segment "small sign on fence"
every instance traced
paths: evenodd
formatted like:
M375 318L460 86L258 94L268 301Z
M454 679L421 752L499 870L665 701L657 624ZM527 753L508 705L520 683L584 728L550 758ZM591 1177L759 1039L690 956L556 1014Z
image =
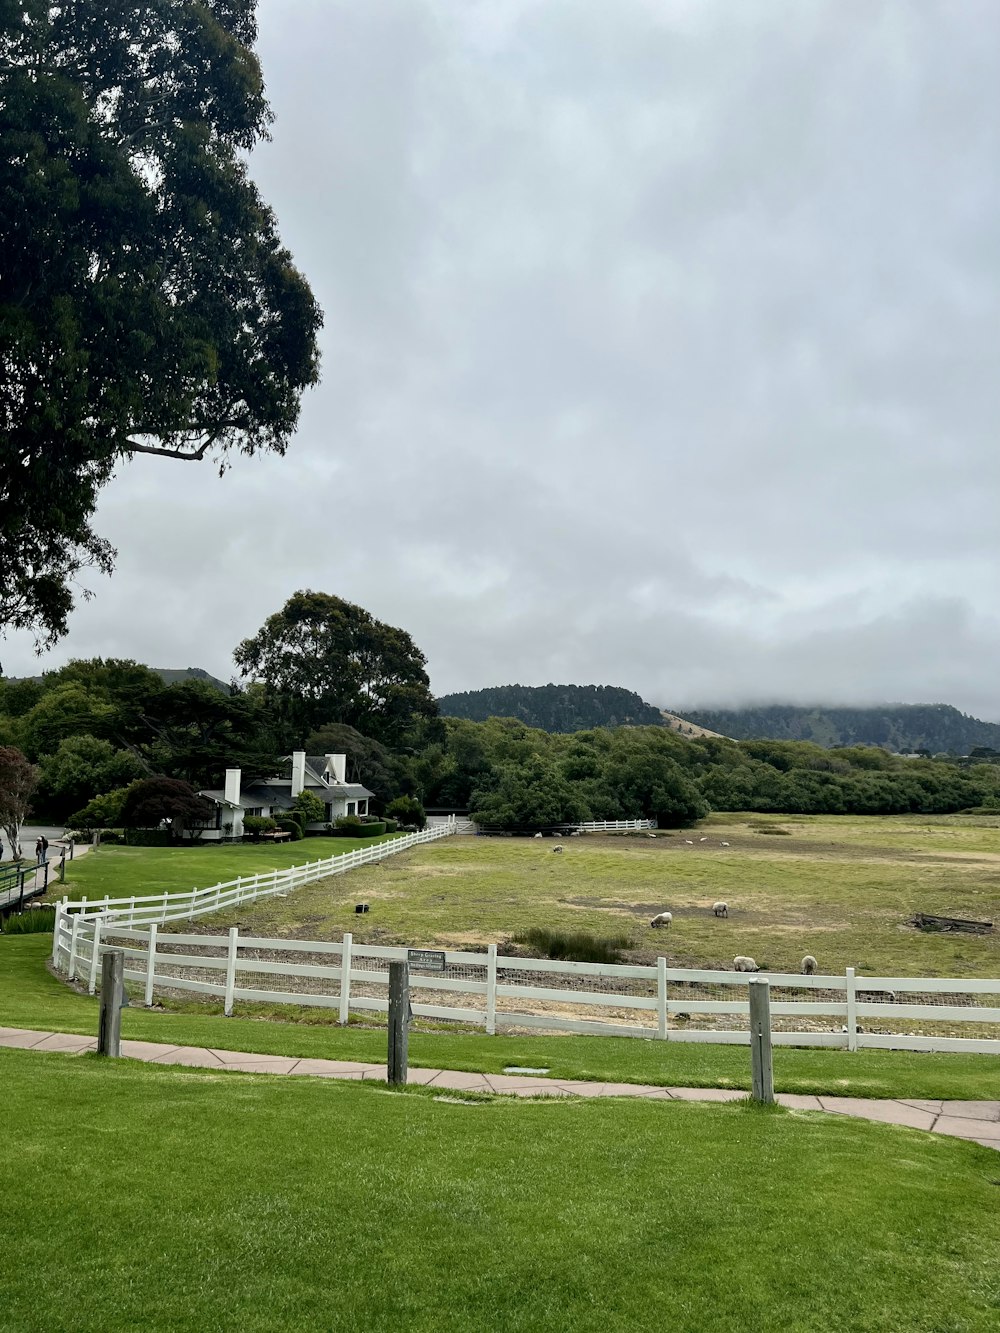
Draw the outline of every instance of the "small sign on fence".
M408 964L428 970L444 972L446 968L446 952L421 949L407 949L407 960Z

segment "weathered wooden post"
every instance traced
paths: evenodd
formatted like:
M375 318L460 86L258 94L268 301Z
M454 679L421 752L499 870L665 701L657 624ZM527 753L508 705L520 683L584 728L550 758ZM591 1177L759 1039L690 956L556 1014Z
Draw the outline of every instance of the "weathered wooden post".
M752 1097L757 1102L774 1103L772 1050L769 995L769 983L767 979L754 979L749 982L750 1033L751 1043Z
M124 995L124 953L118 949L105 951L102 960L102 982L101 989L97 1054L119 1058L121 1052L121 1011Z
M410 1017L408 961L390 961L389 968L388 1024L388 1059L387 1063L388 1081L390 1085L401 1086L407 1083L408 1045L408 1026Z

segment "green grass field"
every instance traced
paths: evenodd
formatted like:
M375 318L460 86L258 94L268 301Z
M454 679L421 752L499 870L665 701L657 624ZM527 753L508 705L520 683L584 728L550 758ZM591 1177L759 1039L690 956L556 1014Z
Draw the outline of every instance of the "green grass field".
M226 844L168 848L109 846L90 851L66 864L66 884L51 883L46 900L54 901L65 895L71 899L140 896L205 888L231 879L327 858L397 837L391 834L367 839L328 838L320 837L279 844Z
M550 1068L553 1078L750 1089L749 1053L745 1048L582 1036L522 1037L414 1029L409 1040L410 1062L416 1066L500 1073L508 1064ZM294 1056L382 1062L387 1054L385 1028L355 1025L340 1029L330 1011L282 1008L269 1015L256 1006L225 1018L218 1007L195 1002L165 1011L130 1007L121 1014L124 1037L177 1044ZM1000 1099L1000 1059L994 1056L877 1051L848 1052L780 1047L774 1050L775 1087L780 1091L873 1097ZM98 1001L73 989L46 970L51 938L43 935L0 936L0 1025L93 1035L97 1032Z
M764 1112L747 1106L613 1101L448 1103L416 1090L392 1094L381 1086L188 1070L0 1050L7 1132L0 1143L0 1326L12 1333L239 1330L243 1331L484 1329L490 1333L674 1329L687 1333L757 1327L772 1333L850 1329L854 1333L994 1333L1000 1321L1000 1216L997 1154L976 1145L906 1130L810 1113Z
M866 974L1000 977L1000 928L988 935L926 934L907 924L916 911L1000 921L1000 828L976 818L925 819L808 817L766 820L758 816L715 816L700 829L651 839L591 836L564 840L449 838L338 878L306 887L284 899L264 900L202 922L212 930L238 921L256 934L328 939L351 930L359 941L457 947L503 941L527 927L543 926L632 936L634 959L649 962L664 950L673 966L729 967L736 953L749 954L768 970L798 971L803 954L814 954L822 971L841 972L849 965ZM109 849L89 871L91 886L107 888L117 874L118 849ZM669 933L648 928L651 916L669 907L675 918ZM710 904L721 897L730 904L729 920L714 919ZM361 898L372 904L368 916L356 918L352 907ZM754 827L790 829L789 837L755 831Z

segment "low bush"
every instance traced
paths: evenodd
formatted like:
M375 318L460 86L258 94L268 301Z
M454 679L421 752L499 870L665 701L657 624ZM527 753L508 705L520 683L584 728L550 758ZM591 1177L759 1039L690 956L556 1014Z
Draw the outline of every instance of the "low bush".
M623 951L631 947L631 937L621 935L602 939L585 932L572 932L539 927L533 927L513 937L515 943L526 945L547 959L602 963L621 963Z
M303 839L303 829L297 820L289 817L285 817L277 820L277 829L290 833L292 841Z
M390 818L385 818L383 822L385 826L385 832L390 833L396 833L398 826L397 820Z
M133 829L125 830L124 841L128 846L139 847L170 847L173 842L172 832L168 829ZM101 831L101 843L118 842L123 840L120 834L113 831Z
M362 820L357 815L345 815L337 818L331 830L333 836L350 837L356 837L363 836L363 827Z
M54 928L55 912L54 908L43 907L35 909L29 909L19 914L13 914L7 917L2 926L3 933L8 935L38 933L47 933L51 934Z
M386 808L386 814L390 817L395 818L401 822L414 825L421 830L426 826L426 814L419 800L411 796L402 796L393 800Z
M371 837L378 836L386 832L386 826L384 821L372 821L363 823L360 830L360 836L365 837Z
M259 840L261 834L267 832L273 832L277 827L276 821L271 817L247 815L243 820L244 835L249 836L255 841Z

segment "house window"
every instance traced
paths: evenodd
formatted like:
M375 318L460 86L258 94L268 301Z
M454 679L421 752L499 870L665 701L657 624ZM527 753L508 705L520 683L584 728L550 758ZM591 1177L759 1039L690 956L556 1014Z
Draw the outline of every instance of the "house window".
M355 802L348 802L346 807L348 815L354 815L357 813L356 804Z
M367 814L367 801L358 801L358 814L363 815Z
M258 817L263 814L263 807L254 807L247 810L245 813L250 816Z

